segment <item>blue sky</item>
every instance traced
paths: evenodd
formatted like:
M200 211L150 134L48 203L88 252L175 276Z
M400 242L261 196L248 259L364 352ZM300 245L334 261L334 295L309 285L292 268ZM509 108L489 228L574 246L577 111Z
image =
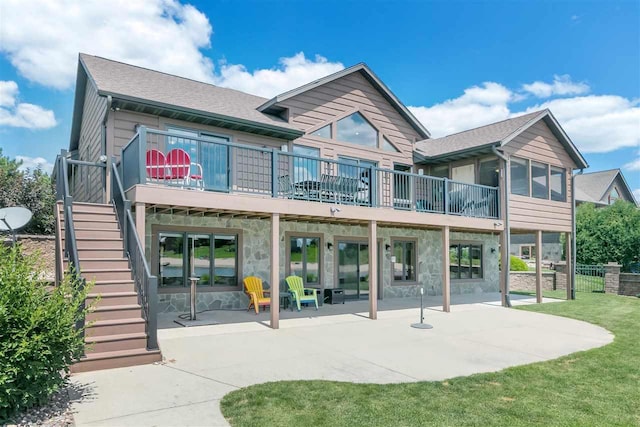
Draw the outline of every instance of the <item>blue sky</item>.
M0 146L9 156L24 156L27 164L52 162L59 150L69 144L77 51L104 56L266 96L270 96L349 65L365 61L437 137L539 108L550 108L589 161L592 171L621 167L632 189L640 189L640 2L593 1L479 2L397 2L353 1L270 2L150 0L144 3L119 0L112 2L32 1L4 0L0 6Z

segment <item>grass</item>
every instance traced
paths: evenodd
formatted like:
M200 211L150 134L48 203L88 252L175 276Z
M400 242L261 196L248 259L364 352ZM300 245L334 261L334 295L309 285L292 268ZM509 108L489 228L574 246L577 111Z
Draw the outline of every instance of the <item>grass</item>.
M579 294L577 300L561 303L524 306L520 309L575 318L602 326L615 334L615 341L608 346L572 354L555 360L506 369L499 372L455 378L440 382L424 382L384 385L344 383L324 381L291 381L260 384L232 392L224 397L221 404L223 414L233 426L413 426L417 425L478 426L492 425L513 426L543 425L566 426L621 426L640 425L640 342L638 334L640 323L640 299L603 294Z

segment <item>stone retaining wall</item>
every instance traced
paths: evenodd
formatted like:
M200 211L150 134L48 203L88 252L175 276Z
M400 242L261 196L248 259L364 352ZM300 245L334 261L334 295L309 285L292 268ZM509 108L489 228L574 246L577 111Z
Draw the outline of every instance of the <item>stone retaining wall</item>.
M535 292L536 288L536 272L510 272L510 290L515 291L530 291ZM555 272L542 272L542 290L555 290Z
M640 295L640 274L628 273L619 273L619 285L618 294L621 295L632 296L636 296Z

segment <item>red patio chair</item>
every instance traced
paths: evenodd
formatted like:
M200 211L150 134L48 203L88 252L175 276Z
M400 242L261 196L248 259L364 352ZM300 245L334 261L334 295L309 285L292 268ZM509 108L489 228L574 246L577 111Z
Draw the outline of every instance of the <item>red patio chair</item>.
M204 190L203 172L202 167L200 164L192 162L188 153L184 149L176 148L168 151L166 158L167 174L164 179L182 182L183 184L188 186L191 184L191 180L195 181L195 187L200 190ZM198 174L191 174L191 166L195 166L198 170Z
M167 172L166 167L166 159L164 154L160 151L156 149L149 149L146 153L146 169L147 177L156 180L164 180Z

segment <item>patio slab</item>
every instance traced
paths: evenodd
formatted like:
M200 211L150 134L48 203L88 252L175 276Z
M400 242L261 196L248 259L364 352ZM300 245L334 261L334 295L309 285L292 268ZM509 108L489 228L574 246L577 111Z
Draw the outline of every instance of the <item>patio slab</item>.
M492 301L473 302L473 297L468 297L468 303L453 306L450 314L432 307L426 311L426 320L435 327L429 331L410 328L410 324L418 320L418 308L404 308L415 301L388 302L387 309L379 312L377 322L366 319L366 312L336 313L328 316L314 315L315 309L281 321L280 330L272 330L264 325L266 320L252 314L254 321L187 328L170 328L159 331L159 338L165 361L160 364L77 374L72 380L84 389L88 396L74 405L76 426L116 425L121 426L227 425L219 410L219 402L224 394L241 387L269 381L315 379L370 383L391 383L446 379L457 376L501 370L507 367L545 360L611 343L613 335L600 327L571 319L501 308ZM519 303L529 303L532 299L520 298ZM349 308L358 308L358 302ZM213 316L220 313L202 314Z

